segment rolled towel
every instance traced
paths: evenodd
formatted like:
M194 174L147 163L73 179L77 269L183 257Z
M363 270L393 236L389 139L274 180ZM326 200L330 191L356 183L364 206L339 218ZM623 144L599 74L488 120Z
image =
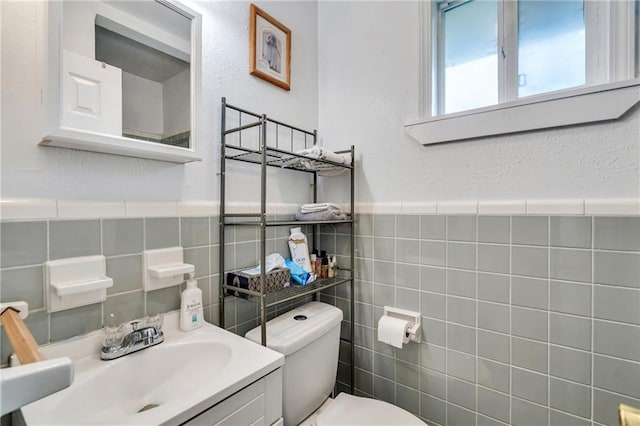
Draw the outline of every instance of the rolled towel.
M337 154L324 148L315 145L310 148L298 151L295 153L309 158L294 157L285 161L284 165L299 167L310 170L316 170L320 176L335 176L344 173L347 169L335 165L324 163L315 162L314 159L330 161L334 163L343 164L347 165L352 163L352 159L350 154Z
M344 164L350 164L351 160L350 155L338 154L321 147L315 145L310 148L299 151L297 153L308 157L315 158L323 160L331 161L335 163Z

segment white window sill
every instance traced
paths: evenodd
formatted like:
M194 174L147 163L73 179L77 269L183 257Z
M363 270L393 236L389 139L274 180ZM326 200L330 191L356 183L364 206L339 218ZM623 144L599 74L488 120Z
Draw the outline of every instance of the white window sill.
M178 163L185 163L202 160L201 156L197 155L194 150L190 149L118 136L97 133L66 128L61 128L51 132L43 138L39 145L44 146L67 148L95 152L119 155Z
M640 78L627 81L574 89L531 97L512 102L456 113L438 116L405 125L405 132L424 145L520 132L618 119L640 101Z

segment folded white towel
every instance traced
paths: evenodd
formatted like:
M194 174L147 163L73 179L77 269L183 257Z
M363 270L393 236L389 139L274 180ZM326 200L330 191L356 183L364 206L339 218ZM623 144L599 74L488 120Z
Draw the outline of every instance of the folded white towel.
M304 213L308 213L324 211L332 209L333 210L341 210L341 207L336 204L330 203L313 203L311 204L305 204L300 207L300 212Z

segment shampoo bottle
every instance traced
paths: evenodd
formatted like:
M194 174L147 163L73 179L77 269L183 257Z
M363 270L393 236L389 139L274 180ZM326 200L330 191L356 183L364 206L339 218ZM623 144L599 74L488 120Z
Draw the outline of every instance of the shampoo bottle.
M301 231L300 226L295 228L291 228L288 242L292 260L300 266L307 272L311 273L312 272L308 247L307 238Z
M196 329L202 326L204 321L203 315L202 296L202 291L197 286L197 281L192 278L187 281L187 288L181 293L181 304L180 327L182 331L188 331Z

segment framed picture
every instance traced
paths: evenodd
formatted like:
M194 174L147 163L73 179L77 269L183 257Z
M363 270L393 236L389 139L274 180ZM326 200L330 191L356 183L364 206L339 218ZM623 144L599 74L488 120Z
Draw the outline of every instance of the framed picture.
M252 3L250 9L250 73L286 90L290 90L291 58L291 31L285 26Z

